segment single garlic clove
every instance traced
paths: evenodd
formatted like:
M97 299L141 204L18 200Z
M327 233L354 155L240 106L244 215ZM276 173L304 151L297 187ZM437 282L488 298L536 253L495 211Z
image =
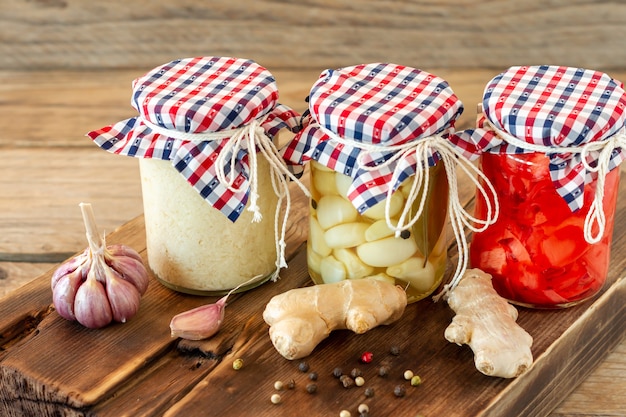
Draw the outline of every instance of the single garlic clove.
M84 283L77 289L74 305L74 313L77 321L84 326L90 328L100 328L105 326L111 322L113 317L110 305L103 285L90 273Z
M200 340L209 338L218 332L224 319L225 311L226 296L214 303L201 306L181 313L173 317L170 323L171 336L191 340Z
M137 312L139 308L141 295L136 287L131 283L122 278L116 271L110 269L106 269L106 294L111 308L113 319L118 322L124 323L128 319L134 316Z
M366 242L365 233L369 226L369 223L351 222L337 225L327 230L324 235L324 240L327 246L334 249L354 247Z
M114 256L105 256L107 264L117 272L124 280L128 281L135 286L140 295L145 294L149 283L149 279L147 271L142 262L131 256L123 255L116 255Z
M51 278L51 287L53 291L56 286L58 281L63 278L68 274L74 271L82 265L88 262L88 255L87 257L88 250L86 249L83 253L72 258L60 265L54 272Z
M347 276L346 270L343 264L331 255L323 258L320 265L320 269L322 277L324 283L333 283L345 280Z
M74 302L77 291L83 280L82 269L74 269L73 271L62 275L53 282L53 303L58 314L64 318L72 321L76 320L74 312Z
M140 254L132 248L128 246L119 244L115 244L107 247L107 251L108 251L110 255L116 256L120 256L129 257L133 258L140 262L144 262L143 261Z
M392 236L379 240L362 244L356 248L358 255L363 262L371 266L378 267L387 267L402 263L418 251L416 242L411 238L407 239L397 238Z

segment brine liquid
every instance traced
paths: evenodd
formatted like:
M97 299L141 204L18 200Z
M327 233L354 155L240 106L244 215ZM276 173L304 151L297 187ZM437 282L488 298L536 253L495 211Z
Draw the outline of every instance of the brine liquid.
M538 153L523 154L485 154L481 156L481 169L494 186L499 199L500 213L498 220L485 231L473 235L470 248L470 261L473 267L479 268L492 275L494 287L499 294L516 304L540 308L554 308L571 306L591 297L601 289L607 277L619 178L619 169L614 169L607 175L603 202L606 219L605 231L601 241L591 245L584 239L584 222L595 194L595 182L586 185L584 191L584 207L573 214L564 199L558 195L550 177L548 156ZM475 216L483 219L487 213L484 199L477 197Z
M336 282L349 279L375 278L399 285L406 289L409 302L416 301L433 293L440 285L447 266L447 251L444 226L447 217L448 183L443 165L431 168L424 211L413 227L396 237L394 231L388 227L385 217L385 200L380 202L360 215L347 196L352 179L313 161L311 165L311 184L310 231L307 246L307 257L309 273L314 283L319 284ZM409 178L390 198L389 208L392 224L396 224L404 206L413 178ZM422 190L413 206L413 210L417 210Z

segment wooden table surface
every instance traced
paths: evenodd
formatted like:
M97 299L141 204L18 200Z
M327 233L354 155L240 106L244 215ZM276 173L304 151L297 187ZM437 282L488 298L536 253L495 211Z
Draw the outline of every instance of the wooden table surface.
M4 158L0 170L0 297L9 300L27 284L86 246L78 202L89 202L93 204L100 228L110 233L143 213L137 161L132 158L111 155L93 145L84 135L87 131L136 115L130 105L130 81L143 74L143 70L69 71L28 72L0 70L0 155ZM575 382L576 388L548 413L551 417L598 416L626 416L626 340L610 351L601 352L604 358L594 371ZM490 70L441 70L424 68L446 79L467 107L459 127L471 127L475 106L482 93L483 85L497 72ZM275 71L282 102L300 111L305 109L304 98L320 71ZM613 259L622 261L624 247L613 246ZM626 72L608 72L616 79L626 79ZM0 336L0 361L5 346ZM0 316L8 315L9 311L0 311Z

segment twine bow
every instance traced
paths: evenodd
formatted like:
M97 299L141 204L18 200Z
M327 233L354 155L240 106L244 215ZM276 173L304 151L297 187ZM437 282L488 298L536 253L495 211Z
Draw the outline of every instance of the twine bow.
M411 208L416 199L420 189L426 189L429 179L429 169L419 170L420 166L427 167L429 155L436 151L440 156L446 172L449 184L448 210L458 249L459 258L454 274L449 283L445 285L441 293L435 296L436 301L457 285L467 268L469 259L469 248L464 231L464 226L475 232L481 232L496 221L499 213L499 205L494 187L483 173L445 138L440 135L435 135L398 145L379 145L365 144L340 137L327 129L320 126L320 129L334 141L362 150L356 161L360 169L371 172L395 163L390 183L394 185L402 171L402 162L413 156L418 166L415 177L397 224L393 226L390 216L390 204L393 187L389 187L386 198L385 219L389 228L395 232L397 238L403 230L411 228L420 217L427 200L427 193L423 191L417 212L410 217ZM470 214L461 203L458 192L457 165L470 178L485 201L487 208L487 215L485 219L479 219ZM368 166L363 159L375 152L395 152L392 156L380 165Z
M257 119L252 120L249 124L225 131L196 133L179 131L158 126L144 119L141 120L147 127L164 136L196 143L226 140L215 162L217 179L225 188L235 193L244 192L243 185L237 187L233 185L236 179L236 171L237 155L241 149L247 149L249 158L250 171L249 176L250 190L248 211L253 213L252 222L261 222L262 216L258 204L258 189L257 148L267 160L270 166L271 179L274 192L278 199L275 214L275 236L277 259L275 264L277 268L273 275L271 280L277 280L280 268L287 267L285 255L286 244L285 240L288 217L291 206L291 200L288 179L296 183L303 191L308 198L310 195L306 187L288 170L283 162L278 150L262 126L263 122L267 119L269 113ZM281 224L279 215L285 199L285 213ZM229 167L229 175L225 170Z
M553 147L525 142L496 127L490 121L485 120L486 124L500 137L508 143L516 147L530 151L548 154L565 153L580 154L582 163L586 170L597 174L596 190L594 198L584 222L584 236L586 241L591 244L598 243L604 235L606 224L603 202L606 176L610 170L610 164L613 152L617 149L626 147L626 128L622 128L619 132L602 141L593 141L581 146L565 147ZM594 167L588 161L590 152L599 152L597 163ZM596 223L598 227L597 233L593 235L593 227Z

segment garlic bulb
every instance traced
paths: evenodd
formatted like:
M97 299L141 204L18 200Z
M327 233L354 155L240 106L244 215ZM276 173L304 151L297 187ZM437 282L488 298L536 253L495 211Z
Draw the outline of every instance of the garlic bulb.
M81 203L80 205L86 230L86 234L89 245L85 251L62 264L52 275L51 284L53 295L53 304L59 315L70 321L77 321L87 328L101 328L114 321L122 323L134 316L139 308L141 296L146 292L148 285L148 273L139 254L132 248L122 245L112 245L107 247L104 239L99 236L91 204Z

